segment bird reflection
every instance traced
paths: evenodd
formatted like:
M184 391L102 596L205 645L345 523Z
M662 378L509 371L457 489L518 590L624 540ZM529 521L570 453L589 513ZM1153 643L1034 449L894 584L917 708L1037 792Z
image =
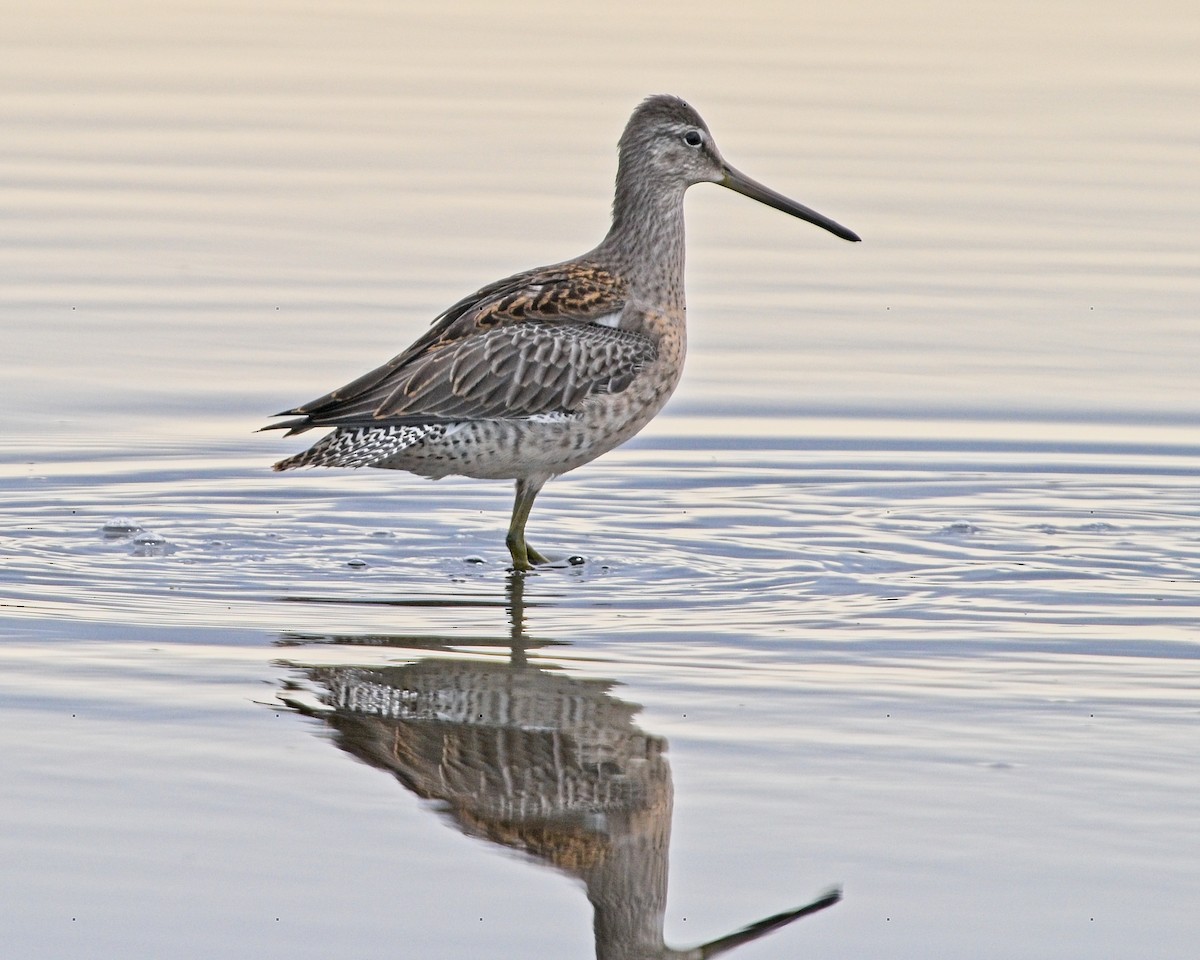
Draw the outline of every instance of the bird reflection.
M673 794L666 739L643 732L633 722L641 708L611 695L614 681L574 677L529 663L526 652L540 644L524 634L524 577L515 575L507 583L510 657L505 661L430 656L408 665L372 668L348 666L303 668L309 683L315 686L322 706L312 707L285 693L280 697L291 706L328 724L340 749L390 774L419 797L436 802L461 832L516 850L580 879L593 909L597 960L714 957L838 901L841 892L833 891L806 906L772 916L724 937L684 951L667 947L663 935ZM377 634L365 640L373 646L386 642ZM446 639L440 646L462 643L462 638ZM324 639L354 643L354 637ZM411 649L411 637L396 642Z

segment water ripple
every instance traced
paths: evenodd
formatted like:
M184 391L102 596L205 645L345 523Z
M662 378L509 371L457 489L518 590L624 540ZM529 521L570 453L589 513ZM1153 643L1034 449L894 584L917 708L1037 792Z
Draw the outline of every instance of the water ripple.
M1122 452L1076 447L1052 460L1044 449L1030 471L1031 452L944 441L884 452L849 437L821 449L742 449L714 461L711 440L690 448L667 444L621 452L550 485L536 507L529 536L557 562L530 575L530 594L546 598L569 629L602 628L608 636L644 632L735 635L755 631L784 640L805 629L953 640L965 633L1020 638L1047 633L1110 639L1135 633L1181 642L1191 637L1200 567L1200 534L1191 481L1200 467L1200 454L1168 445ZM435 484L388 472L317 473L280 479L255 460L230 455L199 462L168 455L159 459L110 461L61 469L11 468L0 483L0 511L7 534L4 573L12 609L24 616L244 625L274 623L278 599L301 601L318 621L333 602L342 618L377 625L389 607L436 629L456 602L501 603L507 558L501 541L510 497L507 485L452 481Z

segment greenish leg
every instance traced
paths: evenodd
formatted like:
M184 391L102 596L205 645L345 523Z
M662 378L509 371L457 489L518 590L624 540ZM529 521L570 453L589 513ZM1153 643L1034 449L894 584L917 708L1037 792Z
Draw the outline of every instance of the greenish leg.
M512 557L514 569L518 571L528 571L536 564L543 564L550 561L526 542L525 535L525 527L534 501L545 481L544 479L523 478L516 481L516 493L511 520L506 539L506 543Z

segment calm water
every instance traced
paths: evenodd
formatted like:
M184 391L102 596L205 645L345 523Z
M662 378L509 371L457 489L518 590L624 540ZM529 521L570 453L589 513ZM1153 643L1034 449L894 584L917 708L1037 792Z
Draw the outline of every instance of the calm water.
M470 7L167 3L6 5L0 48L0 312L6 435L0 443L0 938L22 957L644 957L717 939L842 887L844 902L737 948L737 957L1193 957L1200 872L1200 135L1200 18L1187 3L1105 3L1014 3L991 12L939 2L789 10L778 4ZM690 365L670 407L636 442L548 486L530 522L530 539L561 562L521 581L505 573L508 486L371 472L273 475L268 465L301 443L252 432L271 414L346 381L409 343L441 308L489 279L586 250L604 233L618 132L639 98L677 92L699 107L731 163L862 233L855 247L711 186L689 195Z

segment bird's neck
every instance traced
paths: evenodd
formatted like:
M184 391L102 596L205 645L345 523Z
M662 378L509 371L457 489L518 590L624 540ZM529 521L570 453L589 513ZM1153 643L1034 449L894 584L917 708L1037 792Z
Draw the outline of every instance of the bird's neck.
M618 177L611 229L596 251L615 264L635 288L671 301L668 305L682 307L685 243L683 200L685 186L663 189L635 176L621 176L622 170Z

